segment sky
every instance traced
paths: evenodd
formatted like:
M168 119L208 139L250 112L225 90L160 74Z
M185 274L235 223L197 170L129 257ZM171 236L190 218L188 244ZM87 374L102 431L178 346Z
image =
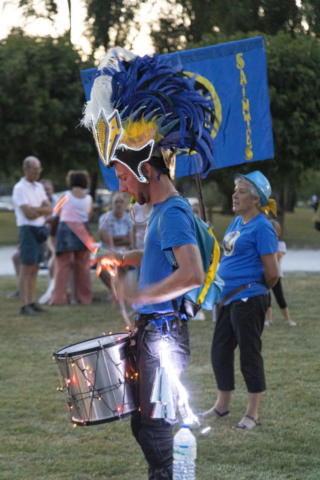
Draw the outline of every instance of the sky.
M63 34L69 27L69 17L67 5L67 0L56 0L59 12L53 25L49 20L40 19L34 20L25 20L17 7L19 0L0 0L0 39L6 37L13 26L19 26L23 27L27 34L38 36L48 35L55 37ZM157 14L151 2L147 2L141 4L139 17L141 28L139 33L133 32L136 37L133 43L133 53L140 55L150 54L154 52L149 34L149 27L143 20L147 18L149 22L157 20ZM86 11L83 0L72 0L72 43L77 46L80 46L86 54L90 54L91 50L89 42L85 37L85 29L84 20L86 15ZM97 52L96 58L99 59L105 52ZM296 0L297 5L301 7L301 0ZM40 5L44 1L38 0ZM166 4L161 1L162 5Z
M17 7L19 0L6 1L8 0L0 0L0 38L5 38L13 27L23 27L27 34L38 36L48 35L55 37L64 33L69 27L69 21L67 4L67 0L57 0L59 13L54 24L47 20L39 19L31 21L25 20ZM86 11L82 0L72 0L72 42L74 45L81 46L86 55L90 53L90 44L84 35L85 31L84 22ZM140 55L153 53L153 49L149 35L149 27L143 22L143 18L151 19L155 15L150 4L141 4L140 21L141 29L133 42L133 52Z

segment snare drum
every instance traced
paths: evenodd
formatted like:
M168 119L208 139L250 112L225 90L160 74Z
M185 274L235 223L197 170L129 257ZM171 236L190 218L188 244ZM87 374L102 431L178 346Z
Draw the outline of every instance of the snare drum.
M129 354L129 336L126 332L91 339L58 350L53 357L58 367L61 384L59 390L65 392L68 410L71 422L78 425L95 425L120 419L130 415L136 408L133 392L133 388L137 381L138 374L135 370L133 354Z

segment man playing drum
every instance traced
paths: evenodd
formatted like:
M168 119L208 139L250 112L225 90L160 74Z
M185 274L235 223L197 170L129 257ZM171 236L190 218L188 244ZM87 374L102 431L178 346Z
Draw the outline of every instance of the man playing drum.
M160 349L165 337L171 367L179 378L188 364L190 355L187 317L179 311L183 294L203 284L204 276L200 252L197 244L193 214L188 202L175 201L174 197L179 195L170 179L174 177L176 152L186 154L198 152L204 163L212 161L212 143L211 134L214 107L212 99L195 90L194 81L182 73L182 67L171 67L160 57L136 57L120 49L107 54L101 62L94 82L90 101L87 105L83 123L92 128L101 161L107 167L114 166L120 185L120 191L130 194L141 205L151 202L153 206L148 222L144 251L133 250L125 253L105 251L103 256L116 259L119 266L131 265L141 267L138 291L133 295L125 295L134 299L133 306L138 313L136 322L138 329L136 338L138 379L137 411L132 414L132 431L142 450L149 465L148 476L150 480L172 480L173 450L172 428L178 421L167 418L152 418L153 406L150 400L156 370L160 363ZM174 270L164 253L168 250L172 252L178 265ZM177 393L173 390L173 404L177 406ZM161 232L160 239L158 234L159 220Z

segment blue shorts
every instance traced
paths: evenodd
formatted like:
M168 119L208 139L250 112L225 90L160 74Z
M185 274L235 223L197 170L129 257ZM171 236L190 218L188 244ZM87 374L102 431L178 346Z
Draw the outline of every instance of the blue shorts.
M34 233L34 228L26 225L19 228L20 257L20 261L22 264L35 265L40 263L44 261L45 254L46 241L40 243L38 242Z

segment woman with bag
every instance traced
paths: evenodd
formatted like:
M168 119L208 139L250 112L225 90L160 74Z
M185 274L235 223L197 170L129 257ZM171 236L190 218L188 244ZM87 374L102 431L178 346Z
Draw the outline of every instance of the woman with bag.
M89 304L92 302L92 290L90 274L90 252L85 245L77 236L74 232L76 227L89 229L89 221L91 217L93 208L93 201L91 196L85 192L89 185L89 176L87 172L81 171L69 171L67 177L67 183L71 189L66 192L67 201L62 206L59 213L60 218L57 233L57 240L55 270L55 287L52 294L51 305L64 305L68 303L67 294L67 288L72 264L74 271L74 277L76 301L80 303Z
M218 397L214 407L204 413L202 417L230 417L230 407L231 393L235 389L234 374L234 350L239 345L241 370L248 390L248 402L245 414L241 421L232 428L249 430L259 424L258 409L262 393L266 388L263 360L261 353L262 347L261 337L264 325L265 315L268 305L268 292L278 280L279 271L276 253L278 242L274 229L264 213L275 207L275 202L269 199L271 191L270 183L261 172L257 171L247 175L235 174L235 190L233 196L233 211L238 215L227 230L223 241L224 253L218 271L219 275L225 283L221 294L211 352L212 364L218 387Z

